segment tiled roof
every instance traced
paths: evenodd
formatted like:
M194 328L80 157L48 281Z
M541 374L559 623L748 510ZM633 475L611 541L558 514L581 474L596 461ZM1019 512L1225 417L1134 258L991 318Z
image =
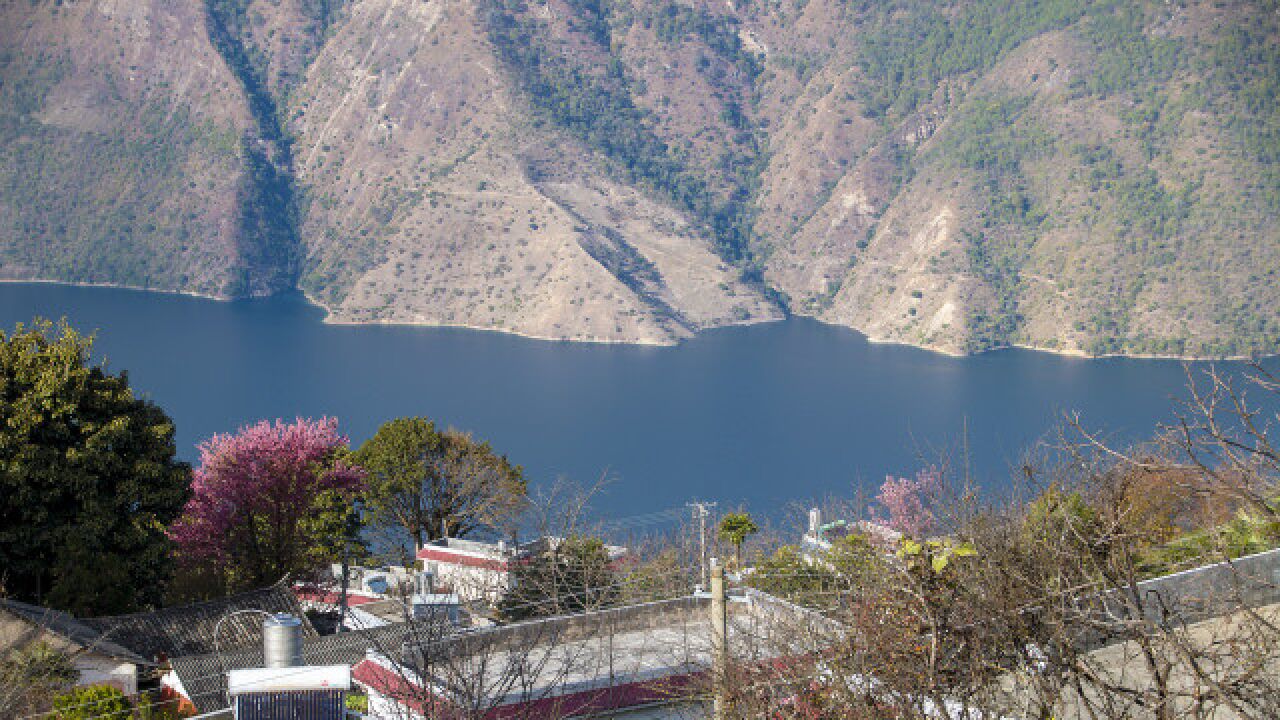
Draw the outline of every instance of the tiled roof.
M146 658L115 642L112 637L64 612L7 599L0 598L0 611L5 611L24 620L35 628L41 628L61 637L72 643L89 651L114 658L144 665L151 664Z
M227 707L226 688L226 670L242 668L260 667L264 664L262 648L258 646L232 652L173 658L169 663L180 680L188 698L202 714ZM414 632L427 632L423 623L401 622L369 629L305 639L303 643L303 660L308 665L353 665L363 660L369 649L396 656L407 638L411 640Z
M302 618L304 638L318 636L285 579L269 587L237 594L222 599L162 609L157 611L127 615L83 619L81 622L146 658L175 657L206 654L216 650L262 643L262 617L256 613L233 616L222 622L215 647L214 628L223 617L238 610L257 610L273 613L286 613Z

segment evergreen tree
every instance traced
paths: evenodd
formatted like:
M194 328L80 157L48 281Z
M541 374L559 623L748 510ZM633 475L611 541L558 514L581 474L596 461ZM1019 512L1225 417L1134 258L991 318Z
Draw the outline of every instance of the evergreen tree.
M156 604L171 575L170 546L164 529L179 513L189 493L190 468L176 459L173 422L157 405L135 396L124 373L113 374L91 361L92 339L65 324L39 320L29 326L18 325L11 334L0 333L0 585L13 597L80 614L127 612Z

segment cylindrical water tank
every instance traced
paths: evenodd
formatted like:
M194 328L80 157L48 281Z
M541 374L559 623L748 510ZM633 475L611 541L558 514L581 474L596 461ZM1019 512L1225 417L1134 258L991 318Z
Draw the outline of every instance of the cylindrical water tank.
M302 649L302 626L300 618L282 613L269 616L264 622L263 631L264 653L264 665L268 668L303 666Z

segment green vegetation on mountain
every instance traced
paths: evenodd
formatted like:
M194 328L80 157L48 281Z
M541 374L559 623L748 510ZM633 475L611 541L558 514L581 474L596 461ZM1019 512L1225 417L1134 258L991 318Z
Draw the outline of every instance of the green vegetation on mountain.
M484 10L490 39L535 108L553 123L568 130L617 163L625 178L655 192L703 223L715 239L717 249L726 260L737 263L747 260L751 243L751 200L760 165L758 149L738 97L731 91L724 93L720 117L708 119L730 126L735 132L711 173L681 147L662 138L655 129L654 112L636 104L637 84L623 61L623 41L632 23L639 22L665 46L695 44L701 48L696 65L699 72L712 72L711 53L749 80L759 72L758 60L742 48L733 19L669 2L652 7L633 7L625 2L569 1L568 28L595 44L588 50L569 46L522 0L488 0Z
M908 181L886 210L926 203L951 214L948 231L960 247L923 248L876 227L867 255L917 275L911 280L896 272L888 294L901 293L912 283L939 285L938 302L967 305L967 316L944 324L945 313L926 302L912 304L888 336L969 351L1016 343L1102 354L1247 355L1274 352L1280 339L1280 314L1266 307L1280 259L1272 220L1277 214L1276 101L1280 37L1274 4L1121 3L1105 1L1086 3L961 2L865 8L859 16L867 31L856 54L864 111L887 131L917 114L936 119L936 133L902 156ZM946 259L959 248L968 262L957 266ZM836 315L859 316L862 310L836 307ZM908 269L915 263L928 263L925 273ZM981 290L963 284L975 277Z
M243 243L261 251L252 264L281 268L291 283L296 282L300 241L298 197L294 185L292 140L284 129L285 119L282 110L284 98L301 79L301 71L318 50L318 45L341 0L275 3L265 9L258 0L205 0L205 23L211 41L241 86L255 127L241 137L241 151L248 167L237 190L240 210L237 234ZM301 26L291 37L278 28L267 28L263 10L274 11ZM227 290L230 295L244 295L248 288L236 284ZM285 44L273 49L272 42Z
M113 283L232 296L264 294L298 285L342 320L466 324L555 337L670 342L704 326L775 318L777 304L884 339L964 353L1017 344L1084 354L1256 355L1280 351L1280 235L1280 7L1275 0L1049 0L995 0L694 3L672 0L206 0L176 7L147 1L115 15L49 1L15 5L0 13L0 223L14 241L0 247L0 277Z
M0 18L0 177L4 186L0 194L0 277L117 284L220 295L260 295L278 291L290 285L277 266L282 253L273 236L258 233L260 222L242 228L229 220L246 207L246 188L260 172L256 144L243 141L249 125L243 96L205 34L203 9L197 4L140 2L112 11L87 4L39 2L7 6ZM275 209L262 204L255 216L274 217Z
M882 2L863 0L857 5L862 33L855 57L866 78L858 90L868 117L901 117L930 102L943 82L968 73L985 71L1028 39L1051 30L1062 28L1082 15L1087 4L1074 0L984 0L977 2L920 3L897 0Z

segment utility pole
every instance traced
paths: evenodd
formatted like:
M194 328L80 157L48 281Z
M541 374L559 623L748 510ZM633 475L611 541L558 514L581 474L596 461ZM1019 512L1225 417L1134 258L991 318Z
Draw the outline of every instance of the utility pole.
M698 501L686 504L693 509L695 518L699 520L700 526L699 534L700 548L700 567L699 584L705 587L708 580L707 553L707 519L710 509L716 507L717 503Z
M360 532L360 514L358 505L354 505L348 509L345 521L345 530L341 543L341 565L339 613L338 624L334 632L339 633L344 631L347 618L349 601L348 590L350 579L350 558L353 540Z
M341 566L341 584L338 625L335 631L339 633L344 631L345 622L347 617L349 600L348 597L348 589L350 574L349 551L348 544L344 539Z
M711 575L710 579L714 693L713 716L714 720L724 720L726 716L726 694L728 662L728 646L727 607L723 567L713 559L711 563Z

